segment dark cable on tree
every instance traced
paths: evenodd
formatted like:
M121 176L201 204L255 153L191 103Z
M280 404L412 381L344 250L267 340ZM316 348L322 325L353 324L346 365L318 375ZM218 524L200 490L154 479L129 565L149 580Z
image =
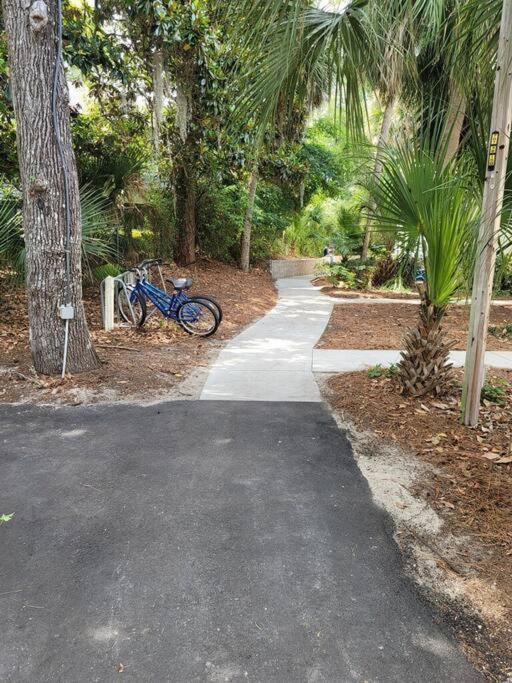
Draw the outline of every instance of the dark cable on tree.
M60 316L65 322L65 333L62 370L62 377L64 377L66 368L69 326L69 320L74 318L74 310L71 300L71 218L69 185L70 181L67 166L65 162L65 152L62 142L60 124L57 107L59 78L61 67L63 71L62 48L62 0L57 0L57 43L54 70L52 100L52 117L57 146L61 163L64 191L65 226L66 230L64 247L65 255L64 303L60 308Z

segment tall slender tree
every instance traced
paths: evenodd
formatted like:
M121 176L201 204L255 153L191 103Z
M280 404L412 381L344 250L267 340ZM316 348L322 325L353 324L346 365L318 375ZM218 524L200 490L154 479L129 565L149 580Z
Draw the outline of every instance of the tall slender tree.
M69 120L69 94L62 63L58 58L60 18L58 0L34 0L31 4L14 0L3 0L4 20L8 43L10 74L17 128L17 145L23 196L23 219L26 248L26 279L28 303L30 346L36 371L47 374L57 374L62 368L66 325L59 315L61 305L72 304L75 316L69 322L69 345L67 368L74 373L98 367L99 361L92 345L86 321L82 299L81 260L81 221L77 174L71 139Z

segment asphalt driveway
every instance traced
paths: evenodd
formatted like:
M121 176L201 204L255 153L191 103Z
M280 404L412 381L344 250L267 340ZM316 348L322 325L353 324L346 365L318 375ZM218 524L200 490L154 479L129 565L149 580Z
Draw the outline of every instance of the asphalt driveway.
M368 488L354 462L347 442L322 403L187 401L141 407L122 405L61 409L0 407L0 513L16 512L12 521L0 527L0 681L146 681L254 681L269 682L364 681L465 682L481 680L405 578L386 515L374 505Z

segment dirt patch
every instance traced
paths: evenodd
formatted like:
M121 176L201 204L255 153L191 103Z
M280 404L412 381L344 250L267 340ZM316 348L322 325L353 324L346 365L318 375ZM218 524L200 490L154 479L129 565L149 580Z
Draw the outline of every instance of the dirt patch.
M407 330L416 324L418 312L416 305L395 303L383 304L355 304L335 305L330 320L324 333L317 345L318 348L333 349L399 349L403 347L403 338ZM448 338L455 341L454 349L465 350L469 320L469 306L461 305L453 305L448 308L443 325ZM492 305L489 325L501 329L505 326L512 324L512 306ZM497 330L495 334L489 333L487 339L487 350L512 350L512 336L502 336Z
M487 402L483 407L480 427L473 429L463 427L459 421L460 388L456 387L443 399L415 399L403 397L398 391L393 379L383 376L371 380L365 371L333 376L325 382L324 393L344 426L350 429L358 463L369 482L376 500L385 507L395 520L397 541L404 550L411 570L427 595L444 613L464 643L471 658L486 674L489 680L502 681L512 674L511 616L512 612L512 462L511 448L512 424L512 391L509 386L502 406ZM492 375L512 381L512 372L496 371Z
M36 375L31 362L28 340L28 324L25 293L22 288L1 289L0 294L0 402L25 401L43 403L54 402L76 404L86 402L121 400L153 400L163 397L193 398L197 395L206 375L207 368L225 341L235 335L245 326L263 315L276 304L277 295L269 273L261 269L254 269L246 275L236 268L218 262L203 260L189 268L165 267L165 276L193 276L194 284L191 293L210 294L217 299L223 308L224 318L216 335L207 339L198 339L188 335L172 321L166 321L160 316L153 316L141 330L123 327L108 333L102 329L98 288L86 288L84 295L87 316L93 338L102 366L99 370L68 377L63 381L59 378Z

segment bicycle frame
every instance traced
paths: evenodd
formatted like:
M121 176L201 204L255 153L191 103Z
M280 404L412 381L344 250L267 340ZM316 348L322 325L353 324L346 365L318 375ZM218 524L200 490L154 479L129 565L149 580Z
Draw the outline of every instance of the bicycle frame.
M179 306L184 302L190 299L183 290L169 295L168 293L152 284L145 278L140 278L133 289L130 298L131 303L135 302L136 292L140 293L151 301L164 317L176 320L176 313Z

